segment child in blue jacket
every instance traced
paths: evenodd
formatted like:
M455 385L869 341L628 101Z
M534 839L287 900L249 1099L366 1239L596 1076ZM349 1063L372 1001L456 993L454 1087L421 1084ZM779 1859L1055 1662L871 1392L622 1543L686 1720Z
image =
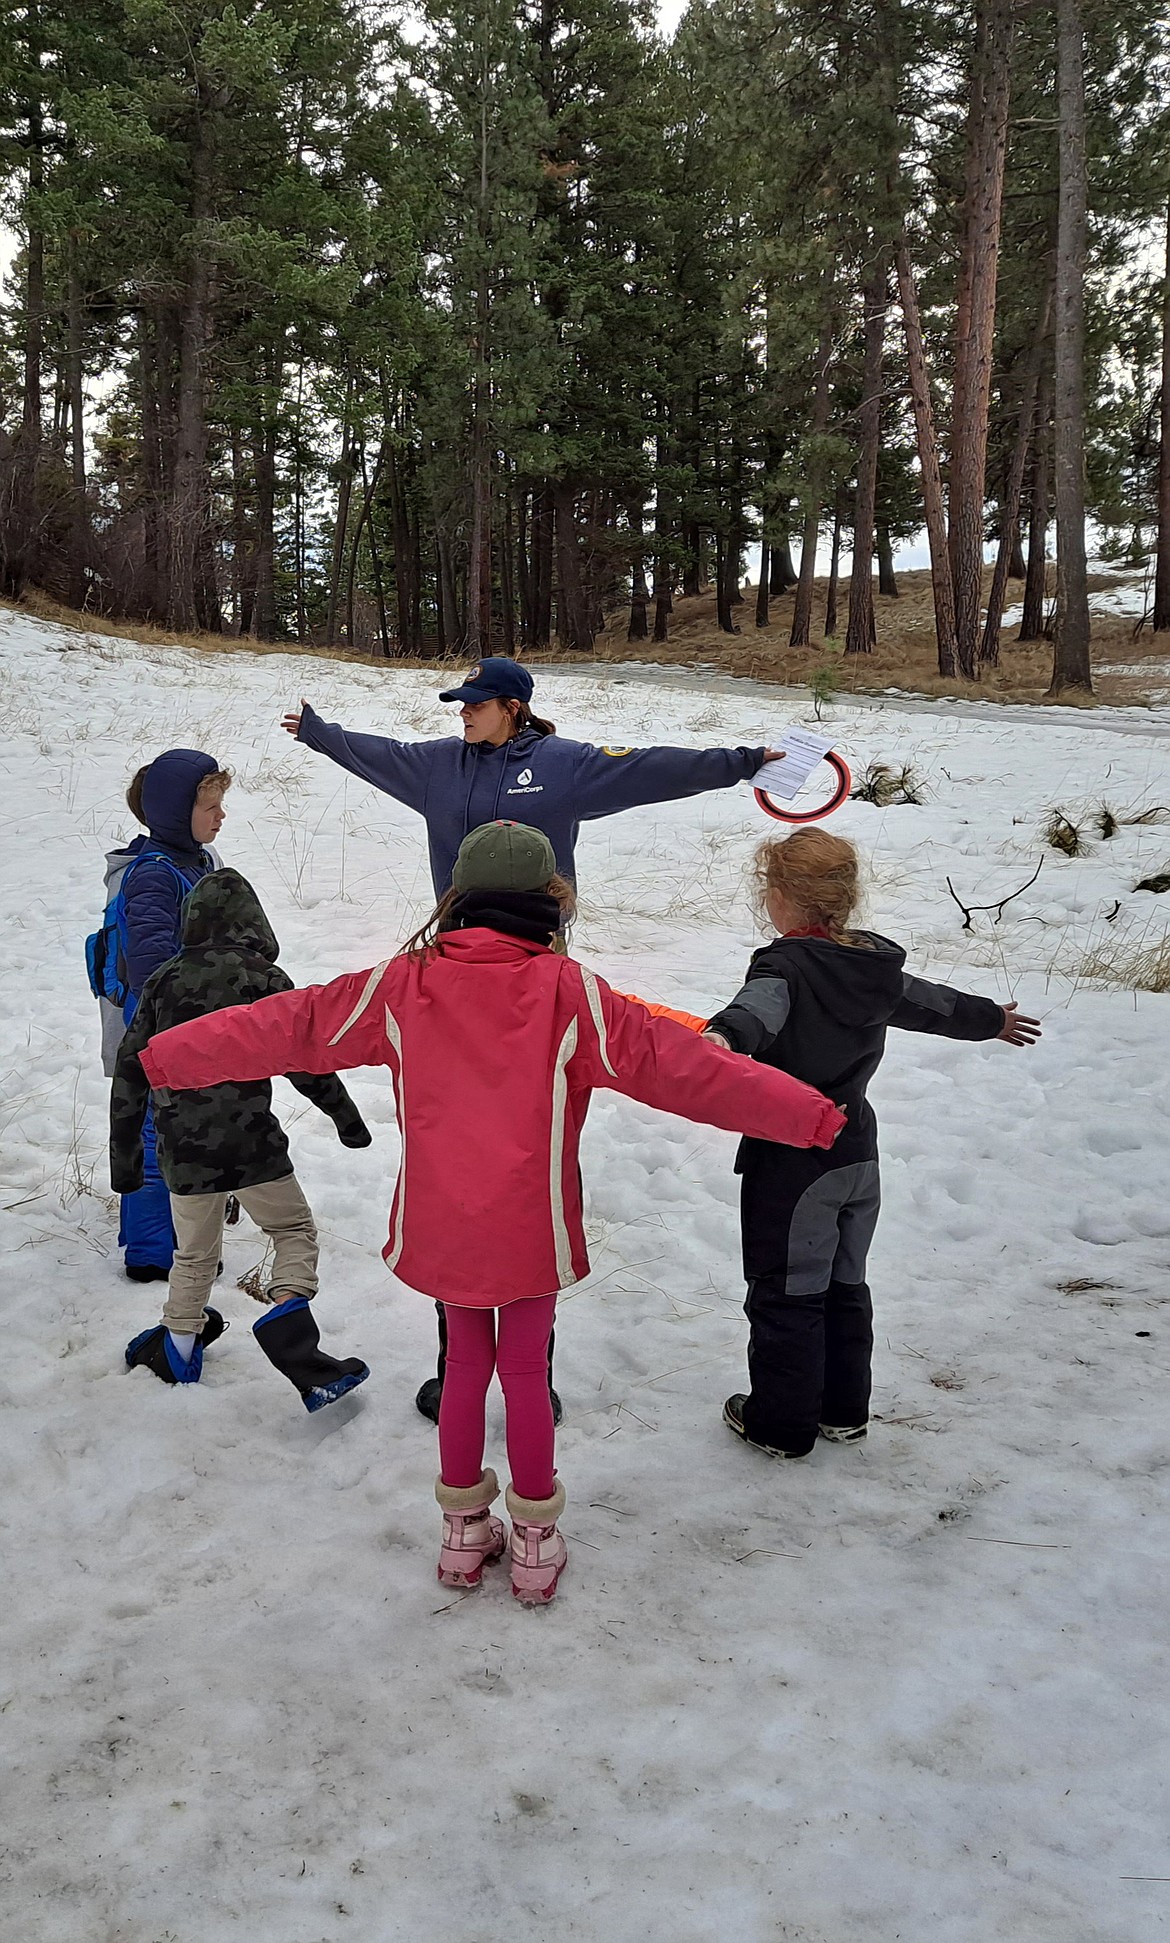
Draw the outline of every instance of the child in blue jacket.
M183 900L201 878L220 864L211 846L224 821L224 794L232 778L211 755L191 749L171 749L137 771L127 791L127 804L148 833L107 856L107 894L121 884L123 917L119 927L119 968L129 992L120 1021L122 1030L133 1017L147 979L180 950ZM122 1195L119 1244L124 1250L125 1273L136 1282L168 1279L175 1245L168 1190L158 1170L152 1115L148 1114L143 1131L145 1184L137 1192ZM115 1034L103 1031L103 1058L106 1072L111 1074L121 1031L115 1018Z

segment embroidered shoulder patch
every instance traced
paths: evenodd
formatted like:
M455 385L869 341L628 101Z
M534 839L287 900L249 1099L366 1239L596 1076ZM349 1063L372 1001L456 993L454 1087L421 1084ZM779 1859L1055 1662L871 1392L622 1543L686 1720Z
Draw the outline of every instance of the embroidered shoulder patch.
M632 753L632 749L627 747L615 747L603 746L601 752L607 756L616 758L626 756Z

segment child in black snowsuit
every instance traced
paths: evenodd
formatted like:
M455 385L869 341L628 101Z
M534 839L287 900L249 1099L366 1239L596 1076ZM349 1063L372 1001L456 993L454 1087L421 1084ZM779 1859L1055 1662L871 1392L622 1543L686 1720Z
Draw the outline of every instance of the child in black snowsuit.
M266 1080L175 1093L161 1088L152 1097L160 1172L169 1190L176 1245L162 1321L133 1339L125 1353L129 1366L144 1365L169 1384L199 1381L203 1348L224 1332L224 1319L205 1304L217 1272L228 1198L235 1196L272 1242L275 1251L267 1312L253 1327L267 1358L295 1385L310 1412L332 1402L369 1377L368 1367L358 1359L339 1361L323 1353L309 1304L317 1289L317 1234L307 1202L294 1174L286 1137L271 1109L271 1084ZM279 946L252 887L236 870L220 869L203 877L183 903L181 950L149 976L117 1057L111 1097L111 1175L114 1192L132 1193L142 1183L143 1125L152 1094L139 1057L152 1035L215 1011L291 990L292 982L276 963ZM333 1120L343 1146L369 1147L372 1137L347 1091L335 1075L288 1074L293 1085Z
M745 1137L737 1155L748 1320L750 1393L727 1398L723 1420L743 1439L773 1455L799 1458L812 1450L818 1434L842 1443L866 1436L871 1385L872 1309L865 1266L879 1211L878 1127L865 1090L883 1055L888 1026L974 1041L998 1038L1022 1047L1040 1037L1039 1023L993 1001L906 974L903 948L877 934L847 929L858 898L858 857L852 844L821 831L806 830L761 845L755 859L760 902L781 936L753 956L742 991L708 1022L707 1032L731 1049L774 1065L820 1089L847 1112L847 1125L830 1151L800 1151Z

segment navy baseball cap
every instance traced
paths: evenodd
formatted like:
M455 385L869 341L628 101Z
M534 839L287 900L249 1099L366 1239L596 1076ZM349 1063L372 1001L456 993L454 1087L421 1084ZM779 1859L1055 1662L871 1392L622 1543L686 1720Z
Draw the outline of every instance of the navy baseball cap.
M534 685L531 674L515 660L506 656L490 656L473 666L464 681L457 687L440 692L439 699L444 702L465 702L475 704L494 699L515 699L526 702L530 700Z

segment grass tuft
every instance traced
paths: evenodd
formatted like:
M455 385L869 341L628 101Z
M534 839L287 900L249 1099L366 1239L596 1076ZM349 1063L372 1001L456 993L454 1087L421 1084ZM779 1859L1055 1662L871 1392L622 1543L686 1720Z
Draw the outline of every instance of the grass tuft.
M902 804L918 805L926 800L926 786L924 780L911 764L905 764L899 770L887 764L875 761L869 764L861 781L852 792L853 799L867 802L882 808Z
M1161 993L1170 992L1170 931L1150 943L1106 939L1086 954L1081 963L1079 976L1109 989Z

